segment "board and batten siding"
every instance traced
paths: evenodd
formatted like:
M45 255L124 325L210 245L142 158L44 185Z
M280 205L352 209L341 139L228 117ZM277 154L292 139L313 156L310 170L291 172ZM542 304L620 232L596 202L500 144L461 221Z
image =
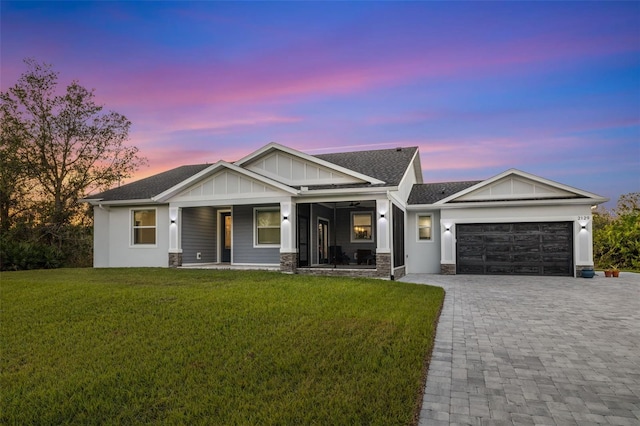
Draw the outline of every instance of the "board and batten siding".
M198 207L196 208L186 208L182 209L182 239L183 263L212 263L217 262L217 219L216 217L217 209L210 207ZM197 253L201 253L201 259L197 259Z
M280 252L279 247L257 248L254 247L254 225L253 217L254 207L271 207L280 208L279 204L272 204L270 205L259 205L255 206L247 205L233 207L232 218L233 227L232 244L232 262L235 264L259 264L280 265Z

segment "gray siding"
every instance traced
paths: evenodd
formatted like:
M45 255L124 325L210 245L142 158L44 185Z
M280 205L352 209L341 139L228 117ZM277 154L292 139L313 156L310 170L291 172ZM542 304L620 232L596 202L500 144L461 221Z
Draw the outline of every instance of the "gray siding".
M182 209L182 239L183 263L212 263L217 261L217 229L216 209L212 207L199 207L195 208L186 208ZM197 252L201 252L201 259L197 259Z
M278 247L274 248L253 248L253 212L254 207L264 207L262 206L234 206L232 214L233 231L232 258L232 263L259 264L280 264L280 251ZM275 205L265 205L270 207ZM274 206L279 208L279 204Z

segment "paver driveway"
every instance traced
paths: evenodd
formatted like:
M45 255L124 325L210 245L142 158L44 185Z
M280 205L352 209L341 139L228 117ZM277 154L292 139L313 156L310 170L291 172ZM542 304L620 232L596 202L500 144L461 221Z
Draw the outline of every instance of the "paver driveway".
M420 425L594 425L599 424L640 425L640 275L622 273L620 279L597 276L592 279L545 277L535 277L408 275L403 281L439 285L446 290L445 302L439 323L420 416Z

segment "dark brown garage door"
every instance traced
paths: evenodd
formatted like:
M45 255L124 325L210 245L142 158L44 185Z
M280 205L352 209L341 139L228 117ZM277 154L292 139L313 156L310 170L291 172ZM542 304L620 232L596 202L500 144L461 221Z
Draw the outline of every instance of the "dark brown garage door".
M540 223L456 224L457 250L457 274L495 274L572 276L573 272L572 250L573 244L572 222L546 222Z

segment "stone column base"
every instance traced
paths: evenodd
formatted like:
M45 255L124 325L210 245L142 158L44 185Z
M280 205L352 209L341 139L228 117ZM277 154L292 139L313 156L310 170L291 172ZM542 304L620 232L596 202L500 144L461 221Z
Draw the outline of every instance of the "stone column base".
M441 264L441 274L444 275L456 275L456 265L454 264Z
M392 274L391 263L391 253L376 253L376 276L384 278L390 278Z
M183 258L183 254L181 253L169 253L168 264L169 268L175 268L181 266L182 266Z
M296 273L297 267L297 261L298 257L297 253L280 253L280 271L286 273L292 273L290 274Z

